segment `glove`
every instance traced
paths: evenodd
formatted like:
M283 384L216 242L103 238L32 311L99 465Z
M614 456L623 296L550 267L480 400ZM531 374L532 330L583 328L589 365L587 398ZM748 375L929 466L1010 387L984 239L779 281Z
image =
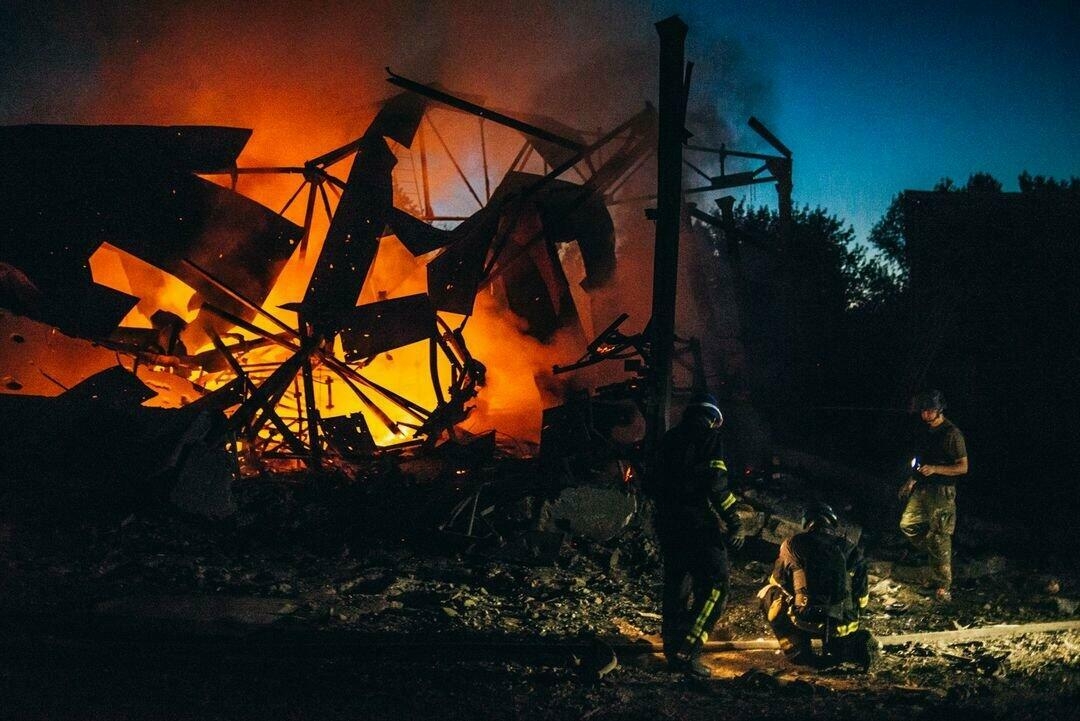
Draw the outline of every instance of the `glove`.
M732 550L740 550L743 546L745 542L745 536L742 528L735 528L730 531L726 539L728 547Z

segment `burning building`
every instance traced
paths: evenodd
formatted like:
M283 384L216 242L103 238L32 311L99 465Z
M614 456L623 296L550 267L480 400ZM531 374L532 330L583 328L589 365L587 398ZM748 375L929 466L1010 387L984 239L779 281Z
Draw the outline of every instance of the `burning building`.
M11 418L41 411L24 404L43 395L70 402L88 381L95 390L84 397L105 403L146 401L190 415L189 406L226 416L205 424L196 437L211 448L228 446L243 459L285 458L317 466L326 454L344 459L456 438L485 386L498 384L485 410L502 408L525 441L539 440L538 390L529 376L508 380L516 365L475 357L469 348L467 323L483 324L489 351L504 357L533 352L550 365L557 334L580 348L590 327L575 300L608 283L615 269L614 225L605 203L651 149L654 113L648 108L591 141L580 134L563 135L393 74L390 81L406 89L383 104L362 137L298 166L238 167L237 159L252 131L212 126L12 126L3 129L3 192L13 210L5 221L7 238L0 261L5 344L0 359ZM429 113L433 104L513 130L524 141L493 190L484 154L484 198L479 197ZM411 153L424 122L429 143L435 138L481 208L468 216L439 216L433 208L429 178L434 164L422 138ZM238 192L239 178L270 173L300 177L300 186L279 214ZM293 300L270 305L288 262L308 262L314 256L306 287ZM568 242L576 242L581 290L572 288L560 257ZM164 455L177 463L179 447L192 441L189 424L179 438L162 444ZM303 226L288 221L283 214L306 189ZM317 205L329 221L322 243L311 242ZM402 157L413 174L414 195L403 192ZM337 177L333 165L352 160L346 178ZM511 335L492 332L492 324L522 331ZM581 183L558 179L573 169ZM16 433L11 450L29 441Z

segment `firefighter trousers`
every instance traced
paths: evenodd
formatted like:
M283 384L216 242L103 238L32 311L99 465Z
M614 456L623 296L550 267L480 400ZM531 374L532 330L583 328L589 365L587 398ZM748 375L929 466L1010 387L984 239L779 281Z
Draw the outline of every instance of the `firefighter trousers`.
M846 623L829 618L812 630L797 625L789 598L779 586L769 585L762 589L758 595L770 626L786 658L790 660L803 660L812 656L812 640L816 638L823 640L823 653L837 661L854 661L865 665L867 662L860 653L865 651L867 634L860 630L859 620L855 618Z
M671 658L680 653L687 656L693 656L706 641L725 609L729 590L729 564L726 548L722 545L709 544L702 546L682 542L666 543L662 539L661 546L664 557L664 582L662 604L662 637L665 655Z

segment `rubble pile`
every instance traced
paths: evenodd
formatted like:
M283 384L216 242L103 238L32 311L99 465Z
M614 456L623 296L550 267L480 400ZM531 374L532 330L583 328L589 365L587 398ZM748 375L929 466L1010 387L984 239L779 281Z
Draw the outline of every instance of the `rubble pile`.
M662 562L651 530L649 502L638 499L624 527L607 539L574 532L574 518L557 507L566 490L534 494L525 481L516 486L530 492L495 503L496 489L482 490L477 505L495 532L467 537L438 527L470 489L434 491L423 483L397 478L398 492L339 479L302 484L297 476L237 483L238 512L225 521L211 522L164 508L142 509L121 518L97 518L76 526L50 526L46 517L5 519L2 552L10 614L32 607L37 614L89 613L103 617L178 618L320 632L391 635L400 639L494 641L513 644L588 642L618 649L658 637ZM955 703L974 708L1004 694L1076 694L1080 689L1080 631L952 643L919 642L888 648L869 676L853 676L851 670L812 673L789 668L775 651L757 651L731 672L732 688L753 697L766 687L788 696L861 694L860 698L919 699L928 704ZM1075 618L1080 580L1074 569L1052 563L1039 567L959 548L955 602L939 605L904 578L904 566L890 540L868 532L863 539L871 562L870 628L879 636ZM733 556L732 601L713 639L772 639L755 595L769 575L777 547L767 541L797 506L792 497L745 492L745 516L759 519L759 535ZM572 703L588 709L590 693L633 713L658 684L675 680L659 661L620 652L618 662L605 661L605 692L582 685L571 654L559 661L504 663L491 673L549 678ZM588 511L594 530L597 516L625 514L627 500L611 495L610 514L594 503ZM576 489L568 497L602 498L595 490Z

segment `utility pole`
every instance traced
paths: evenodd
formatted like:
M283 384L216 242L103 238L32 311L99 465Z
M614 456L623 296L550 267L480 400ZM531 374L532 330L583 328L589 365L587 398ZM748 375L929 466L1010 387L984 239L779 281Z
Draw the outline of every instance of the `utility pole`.
M651 358L652 382L647 415L646 446L650 451L667 428L672 389L679 234L682 210L682 166L688 75L684 59L684 45L688 27L676 14L655 24L660 40L658 116L658 150L657 205L654 217L656 225L651 328Z

